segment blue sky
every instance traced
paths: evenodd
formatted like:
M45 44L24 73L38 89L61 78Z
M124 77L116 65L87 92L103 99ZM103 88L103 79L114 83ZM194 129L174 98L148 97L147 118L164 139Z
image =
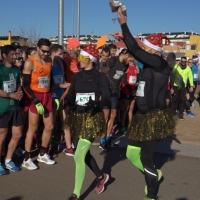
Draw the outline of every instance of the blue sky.
M166 0L168 1L161 0L122 0L128 8L128 25L133 35L140 33L186 31L190 31L192 30L200 33L199 18L200 0ZM0 0L0 5L1 9L0 14L0 36L7 35L7 31L11 30L13 35L17 35L19 27L22 27L28 29L34 28L37 33L41 33L41 37L46 37L48 38L58 34L58 0L4 0ZM109 6L109 0L81 0L81 21L80 34L89 34L102 35L107 33L111 33L120 29L118 22L113 23L112 19L117 17L116 13L112 13ZM74 1L75 23L74 27L76 27L77 0L64 0L64 9L65 13L64 20L64 34L67 35L72 34L72 1ZM75 28L73 32L77 32Z

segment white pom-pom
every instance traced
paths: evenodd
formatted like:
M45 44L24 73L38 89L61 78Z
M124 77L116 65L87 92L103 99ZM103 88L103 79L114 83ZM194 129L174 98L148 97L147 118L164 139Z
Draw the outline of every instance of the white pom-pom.
M170 46L173 47L174 47L174 43L170 43Z

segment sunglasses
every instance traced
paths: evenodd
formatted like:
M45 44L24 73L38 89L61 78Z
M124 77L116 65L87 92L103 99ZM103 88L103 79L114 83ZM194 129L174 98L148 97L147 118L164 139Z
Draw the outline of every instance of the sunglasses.
M89 56L79 55L78 54L78 59L81 61L86 61L84 60L89 59Z
M189 62L187 63L192 64L192 62Z
M23 57L17 57L16 60L23 60Z
M188 61L183 61L181 60L182 63L186 63Z
M42 53L47 54L49 54L50 51L48 50L49 51L41 49Z

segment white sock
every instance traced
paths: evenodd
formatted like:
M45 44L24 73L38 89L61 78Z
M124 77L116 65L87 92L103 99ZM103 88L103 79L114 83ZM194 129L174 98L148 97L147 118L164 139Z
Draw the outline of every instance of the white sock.
M5 162L6 164L10 162L12 160L10 159L5 159Z

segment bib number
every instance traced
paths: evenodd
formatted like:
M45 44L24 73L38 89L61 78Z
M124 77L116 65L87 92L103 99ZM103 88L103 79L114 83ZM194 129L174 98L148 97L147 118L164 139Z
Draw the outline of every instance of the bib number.
M138 86L137 89L136 96L143 97L144 97L144 93L145 83L144 81L140 81Z
M57 76L53 76L55 84L62 84L63 82L63 77L60 75L55 75Z
M76 96L76 104L81 105L83 105L89 102L91 96L91 98L94 102L95 100L95 93L77 93Z
M194 78L198 78L198 74L194 74Z
M124 72L122 71L120 71L116 70L116 73L113 77L113 78L118 80L119 79L123 76Z
M38 88L48 88L50 84L50 77L38 77L38 83L39 81L38 86Z
M137 78L136 76L130 76L129 79L129 84L136 84Z
M9 81L4 81L3 83L4 91L8 93L12 93L16 91L16 80L13 80Z

